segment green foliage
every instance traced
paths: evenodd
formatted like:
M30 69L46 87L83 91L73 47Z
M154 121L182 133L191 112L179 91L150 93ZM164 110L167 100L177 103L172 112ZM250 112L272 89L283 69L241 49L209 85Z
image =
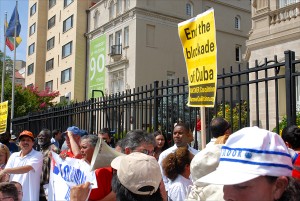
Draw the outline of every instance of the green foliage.
M53 102L54 98L59 97L59 92L57 91L52 92L48 89L43 90L39 91L37 87L23 87L19 85L15 85L14 114L14 118L24 116L31 112L39 112L48 109L49 107L53 107L55 103ZM9 110L11 110L12 94L11 96L12 90L12 82L10 77L12 71L12 67L13 63L10 57L6 57L6 69L7 69L5 77L4 90L4 101L9 100ZM2 79L3 59L3 54L0 50L0 70L1 74L0 76ZM0 89L2 84L0 83Z
M37 87L23 87L19 85L15 87L15 117L19 117L27 115L30 112L39 112L48 109L49 107L53 107L54 103L52 102L54 98L58 97L60 92L56 91L52 92L48 89L43 90L39 92Z
M282 130L287 126L287 120L286 115L284 116L283 117L279 124L279 132L278 134L282 135L280 134L282 134ZM297 112L296 115L296 125L299 126L300 126L300 112ZM277 133L277 128L275 126L272 131Z
M229 103L225 103L225 104L222 103L218 105L217 114L217 116L223 117L225 119L229 122L231 123L232 130L233 132L239 129L247 126L248 112L247 105L247 101L242 101L241 104L237 103L238 104L233 105L232 110L232 119L231 116L231 107ZM240 114L241 116L241 124L239 127L239 111L241 110Z

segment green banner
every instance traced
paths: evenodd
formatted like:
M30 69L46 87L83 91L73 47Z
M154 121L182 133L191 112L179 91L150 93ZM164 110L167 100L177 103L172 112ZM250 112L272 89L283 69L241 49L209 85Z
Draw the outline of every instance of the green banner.
M105 65L106 45L106 37L107 36L103 35L90 41L90 46L89 67L89 80L88 87L89 85L88 93L88 97L93 99L92 95L93 90L94 92L94 98L96 98L102 96L102 94L100 90L104 93L105 85Z

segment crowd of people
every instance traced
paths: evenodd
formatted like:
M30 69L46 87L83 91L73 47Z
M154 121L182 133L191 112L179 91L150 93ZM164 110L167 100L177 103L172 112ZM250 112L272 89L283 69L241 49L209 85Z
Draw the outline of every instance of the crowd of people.
M231 124L221 117L215 117L210 124L212 138L205 148L201 150L194 149L191 145L193 132L188 125L182 122L176 123L173 130L173 146L168 147L167 138L160 130L151 134L142 130L131 130L114 145L112 142L110 130L104 127L97 135L88 133L75 126L70 126L64 133L56 129L52 131L44 129L36 136L31 132L25 130L19 134L17 142L8 140L5 133L0 137L0 200L9 199L14 201L49 200L48 194L52 157L51 153L57 153L63 161L68 157L83 161L91 167L94 153L100 138L113 150L123 153L114 158L106 167L96 168L95 173L97 188L90 189L92 184L88 182L72 187L70 191L70 201L77 201L154 201L211 201L215 200L238 201L295 201L300 199L300 158L297 154L300 150L300 129L296 126L291 126L284 129L281 136L267 130L256 127L247 127L231 133ZM62 144L62 139L66 140Z

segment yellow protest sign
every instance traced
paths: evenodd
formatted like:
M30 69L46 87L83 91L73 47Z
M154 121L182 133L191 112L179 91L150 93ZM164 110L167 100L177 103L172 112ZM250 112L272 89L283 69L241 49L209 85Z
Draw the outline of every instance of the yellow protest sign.
M178 30L183 49L187 70L189 85L189 92L188 105L192 107L213 107L215 102L216 89L217 85L217 54L216 33L214 15L214 11L215 10L211 9L193 18L178 24Z
M6 131L7 125L8 109L8 101L7 101L0 103L0 134L2 134Z

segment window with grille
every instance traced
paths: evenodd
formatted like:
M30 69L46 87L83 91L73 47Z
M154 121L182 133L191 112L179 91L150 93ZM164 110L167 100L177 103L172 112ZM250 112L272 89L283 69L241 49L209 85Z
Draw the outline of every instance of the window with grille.
M240 25L241 21L240 16L236 16L235 18L234 25L235 29L241 30L240 29Z
M111 92L112 94L124 91L124 72L125 71L122 70L118 71L111 73Z
M187 3L186 6L186 15L192 17L193 15L193 7L191 3Z

